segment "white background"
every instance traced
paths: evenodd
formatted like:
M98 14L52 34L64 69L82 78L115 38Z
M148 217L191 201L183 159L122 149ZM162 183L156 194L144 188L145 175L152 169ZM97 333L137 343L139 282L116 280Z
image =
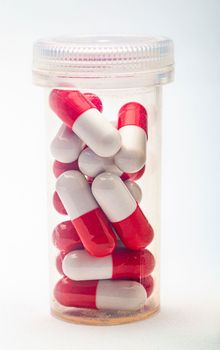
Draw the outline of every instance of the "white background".
M0 195L1 199L0 308L0 346L2 350L33 349L52 350L81 349L159 349L216 350L220 348L220 278L219 274L220 256L220 233L219 224L220 188L219 184L220 172L220 107L220 67L220 0L166 0L113 0L109 1L97 0L37 0L0 0L0 109L1 127L0 131L1 175ZM48 280L45 193L44 121L42 90L31 85L31 74L32 42L39 37L62 34L156 34L171 37L175 43L176 71L175 83L164 87L163 122L163 220L162 247L162 311L151 319L133 324L111 327L93 327L67 324L50 317L48 311Z

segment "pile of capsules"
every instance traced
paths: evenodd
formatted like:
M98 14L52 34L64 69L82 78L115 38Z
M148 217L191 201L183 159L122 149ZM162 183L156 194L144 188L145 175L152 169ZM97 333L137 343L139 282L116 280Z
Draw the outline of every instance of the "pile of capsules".
M121 107L118 116L118 125L114 125L102 116L102 101L95 95L90 93L82 93L76 90L65 90L53 89L50 94L49 99L50 107L63 123L51 144L51 152L54 158L53 171L56 178L56 190L53 196L53 205L60 214L69 215L69 221L61 222L53 231L53 243L60 251L56 261L57 270L63 275L54 288L54 296L59 304L69 307L87 308L103 310L120 310L133 311L141 309L145 304L153 289L153 279L151 275L155 265L154 257L150 251L144 248L152 241L154 234L153 229L138 204L141 199L141 190L136 182L143 174L145 169L147 136L147 113L145 108L137 102L130 102Z

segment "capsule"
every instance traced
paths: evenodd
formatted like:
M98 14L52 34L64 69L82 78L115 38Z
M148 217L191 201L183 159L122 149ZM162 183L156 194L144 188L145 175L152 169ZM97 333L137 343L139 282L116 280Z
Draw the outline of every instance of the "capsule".
M84 176L78 171L68 171L60 175L56 183L56 190L67 212L69 217L75 228L86 250L92 255L99 257L105 256L112 253L116 244L116 239L110 224L102 211L99 207L92 194L90 186Z
M144 215L137 203L121 179L117 175L105 172L99 175L95 178L92 184L92 191L95 198L111 223L119 237L127 248L137 250L145 248L152 240L154 235L153 230L147 219Z
M134 311L141 309L147 301L147 294L145 288L139 283L135 281L113 281L109 280L101 281L73 281L64 276L56 285L54 289L54 298L62 305L69 307L90 308L90 309L109 310Z
M79 281L83 280L110 279L123 279L136 280L147 276L154 270L155 262L153 255L148 250L138 251L133 251L122 248L117 248L111 255L100 258L93 257L84 250L75 250L65 255L62 265L62 269L65 275L70 279Z
M142 176L144 172L143 168L137 172L135 173L126 173L122 171L118 168L114 162L114 158L112 157L101 157L91 150L90 148L86 147L80 154L78 161L78 166L82 173L89 177L89 179L92 179L101 173L106 172L111 172L121 177L123 181L130 179L134 181L138 179Z
M146 161L146 153L147 131L147 112L145 108L140 104L135 102L125 104L119 111L118 127L121 137L122 146L118 153L115 156L115 164L124 172L132 173L137 171L141 169L144 165Z
M67 212L57 192L55 191L53 195L53 204L55 209L58 213L63 215L67 215Z
M124 182L129 191L138 204L141 202L142 196L142 192L140 186L136 183L132 181L128 180Z
M54 158L58 161L64 163L72 163L77 160L80 153L84 146L84 144L74 132L68 127L67 128L64 123L60 128L57 134L53 140L51 144L51 152ZM98 96L92 93L84 93L84 96L90 100L101 113L103 109L102 102ZM69 167L68 171L69 170L78 170Z
M55 160L53 164L53 172L55 176L55 177L59 177L63 172L70 170L79 170L78 164L78 160L75 161L70 163L63 163L56 160Z
M62 222L56 226L53 232L52 238L54 246L61 251L67 253L73 250L83 248L83 246L79 236L76 230L71 221L64 221L66 222Z
M115 155L121 147L121 138L118 130L107 121L95 107L95 106L88 98L78 91L72 91L53 89L50 95L50 105L52 109L62 120L68 127L72 128L73 132L98 155L105 157L109 157Z

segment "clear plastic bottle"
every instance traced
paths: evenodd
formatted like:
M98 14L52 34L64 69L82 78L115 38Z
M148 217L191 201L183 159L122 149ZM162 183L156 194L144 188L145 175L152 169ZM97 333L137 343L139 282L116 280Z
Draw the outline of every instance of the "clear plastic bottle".
M48 216L50 244L51 310L53 315L64 320L89 324L118 324L143 319L159 310L159 268L161 169L161 107L162 85L172 81L174 68L173 47L172 41L163 37L83 37L79 38L61 38L38 40L34 46L33 73L34 84L45 87L45 97L47 128L48 176Z

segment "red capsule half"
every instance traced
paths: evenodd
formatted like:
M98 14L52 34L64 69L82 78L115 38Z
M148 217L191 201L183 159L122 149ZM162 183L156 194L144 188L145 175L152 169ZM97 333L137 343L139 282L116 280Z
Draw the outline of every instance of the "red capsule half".
M96 95L92 93L86 92L88 93L84 93L84 97L85 95L87 99L88 98L99 111L100 112L104 111L103 110L103 105L101 99Z
M54 207L58 213L63 215L67 215L67 212L63 205L59 196L57 192L55 191L53 195L53 203Z
M138 171L134 173L127 173L125 172L121 175L121 179L124 181L128 180L135 181L139 180L143 175L145 171L145 166L142 167L144 168L142 168Z
M130 102L121 107L121 108L119 112L118 123L118 129L122 128L123 127L131 125L140 127L144 130L147 135L148 133L147 112L145 108L140 103L134 102Z
M153 291L154 287L154 281L152 276L150 275L146 277L136 281L140 282L143 285L147 293L147 294L148 299L151 295Z
M62 267L62 262L65 256L65 252L61 252L58 256L57 254L56 261L56 267L58 272L62 275L64 275Z
M66 277L64 277L57 283L54 289L54 297L61 305L68 306L84 308L96 308L96 290L98 281L84 281L80 282L72 281Z
M56 247L57 248L61 251L67 253L73 250L83 248L83 245L79 236L71 221L66 221L61 223L56 226L53 232L53 242Z
M63 163L56 160L55 160L53 164L53 172L56 178L60 176L63 172L70 170L79 170L78 164L78 160L75 161L70 163Z
M76 120L86 111L90 109L95 107L93 103L80 92L76 90L66 90L52 89L49 99L50 105L52 109L62 120L67 126L71 128Z
M135 251L131 251L123 248L121 249L117 249L113 252L112 257L113 270L112 279L127 279L136 280L139 278L143 278L149 275L153 270L155 266L155 261L154 257L149 250Z

